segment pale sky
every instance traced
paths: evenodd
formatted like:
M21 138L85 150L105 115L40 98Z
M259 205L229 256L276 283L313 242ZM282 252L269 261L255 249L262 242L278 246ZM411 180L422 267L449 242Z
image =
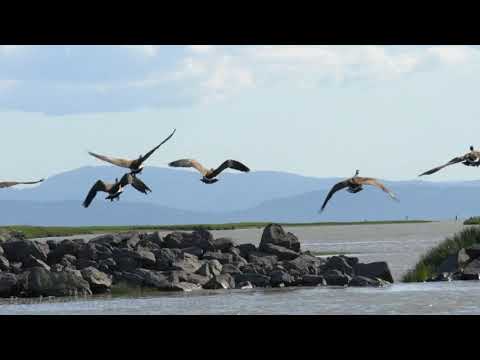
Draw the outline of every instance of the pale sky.
M176 135L150 158L147 165L162 166L178 158L195 157L209 167L214 167L227 158L242 160L253 170L277 170L318 177L351 176L358 167L363 175L392 180L413 180L422 172L467 152L470 145L480 148L480 49L474 46L0 46L0 102L2 169L1 180L19 180L49 176L86 165L105 165L87 154L89 150L108 155L135 158L160 142L176 127ZM455 165L425 179L436 181L480 180L480 169Z

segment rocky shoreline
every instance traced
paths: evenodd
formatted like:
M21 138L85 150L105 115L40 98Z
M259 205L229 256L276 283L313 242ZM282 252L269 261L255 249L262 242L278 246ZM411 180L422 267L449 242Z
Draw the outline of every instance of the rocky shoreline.
M190 232L173 232L163 237L159 232L149 233L133 232L103 235L88 241L81 239L43 242L27 240L20 233L0 235L0 298L87 295L109 293L114 286L123 286L129 288L150 288L162 291L189 291L203 289L247 289L257 287L324 286L361 286L382 287L390 284L394 281L387 263L381 262L366 264L359 263L358 258L343 256L333 256L325 259L317 257L307 251L301 251L300 241L293 233L286 233L279 224L271 224L265 227L258 247L252 244L237 244L230 238L214 238L209 231L201 230Z
M470 280L480 280L480 244L476 244L472 246L460 249L456 254L448 255L439 266L435 275L425 281L435 281Z

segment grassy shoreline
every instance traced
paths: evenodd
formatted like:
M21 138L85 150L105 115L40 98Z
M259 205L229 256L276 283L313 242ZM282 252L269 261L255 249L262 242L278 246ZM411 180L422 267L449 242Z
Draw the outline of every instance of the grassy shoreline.
M213 224L164 225L140 226L136 225L116 226L82 226L78 227L56 226L34 226L22 225L0 226L0 231L7 230L19 231L25 234L26 238L48 237L86 235L101 233L109 233L129 231L154 231L158 230L171 231L191 231L199 229L212 230L229 230L255 228L264 228L270 222L243 222L239 223ZM305 223L279 223L283 226L288 227L313 226L337 226L360 225L408 224L417 223L428 223L433 222L426 220L396 220L391 221L374 221L352 222L327 222Z

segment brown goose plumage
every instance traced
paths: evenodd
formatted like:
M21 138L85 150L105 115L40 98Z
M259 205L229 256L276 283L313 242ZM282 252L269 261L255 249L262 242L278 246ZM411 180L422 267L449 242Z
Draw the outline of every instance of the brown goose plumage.
M234 160L227 160L222 163L218 168L214 169L207 169L201 164L197 161L193 159L181 159L176 161L169 163L169 166L174 167L192 167L199 171L203 176L201 180L205 183L210 184L214 183L218 181L218 179L215 179L221 172L228 168L229 168L244 172L249 172L250 170L247 166L238 161Z
M161 143L151 150L144 156L140 155L137 159L133 160L118 158L111 157L94 153L93 152L89 152L90 155L95 157L99 159L110 163L117 166L130 169L132 174L135 175L141 172L143 168L143 163L162 145L166 142L173 136L177 129L173 129L175 130L164 140Z
M464 165L469 166L479 166L480 164L480 151L476 151L473 146L470 146L470 152L462 156L456 157L451 160L445 164L432 169L425 172L419 175L420 176L429 175L433 174L446 167L455 164L462 162L463 162Z
M375 186L379 188L388 194L393 199L398 201L394 193L392 192L376 179L363 177L358 177L359 171L358 169L353 177L340 182L334 185L328 194L321 208L320 213L325 209L326 205L334 193L342 189L347 188L350 193L356 193L363 190L362 185L370 185Z
M115 199L119 200L119 197L124 190L127 185L132 185L136 190L145 194L146 194L152 190L137 177L130 174L125 174L119 181L115 178L115 183L107 183L99 179L92 187L89 191L82 205L86 208L89 206L99 191L108 193L109 195L105 198L112 201Z
M8 181L0 182L0 188L6 188L18 185L25 185L36 184L44 181L44 179L41 179L37 181L24 182L14 181Z

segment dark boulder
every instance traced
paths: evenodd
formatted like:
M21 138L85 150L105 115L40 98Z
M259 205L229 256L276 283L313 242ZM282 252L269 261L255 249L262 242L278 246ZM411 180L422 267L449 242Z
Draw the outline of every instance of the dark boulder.
M282 284L285 286L290 286L294 284L295 280L295 278L285 271L281 270L275 270L270 273L270 282L273 287L278 287Z
M257 287L269 287L270 285L270 276L265 275L256 273L242 273L240 274L235 274L234 276L235 282L239 282L239 283L248 281Z
M227 273L233 275L242 273L242 271L236 266L232 264L226 264L222 267L221 272L223 274Z
M340 275L334 274L326 274L324 277L326 282L328 286L347 286L351 280L352 279L349 275L345 274Z
M44 261L47 261L48 265L52 265L60 261L61 258L66 255L72 255L78 258L79 254L82 250L82 248L87 245L79 241L69 240L71 239L65 239L59 243L55 249L49 252L48 256L48 260L45 260L34 255L36 257Z
M112 283L111 277L93 267L88 267L81 270L81 275L88 283L93 294L102 293L108 292L110 290Z
M267 253L274 255L276 255L279 260L293 260L299 256L300 255L299 253L289 249L285 247L280 246L269 243L263 245L262 250Z
M67 254L63 256L58 263L65 267L75 268L77 263L77 258L73 255Z
M179 283L180 282L186 282L191 283L202 286L207 283L210 279L209 277L205 276L195 273L190 273L180 270L173 270L175 271L168 272L164 272L165 274L167 273L171 273L173 277L174 278L178 278Z
M21 273L23 269L22 270L23 264L20 262L10 262L10 272L15 274L19 274Z
M141 241L140 237L138 233L132 233L127 235L130 237L123 239L121 243L120 242L120 246L125 247L132 249L136 248L140 241Z
M326 263L322 267L322 271L334 270L338 270L342 273L347 274L352 277L354 273L354 269L350 265L345 258L345 257L338 256L334 256L329 258L328 258Z
M140 267L144 268L151 269L155 268L156 262L156 258L154 254L150 251L141 249L137 249L135 252L136 254L135 256L139 263Z
M478 278L478 274L480 274L480 259L477 258L470 262L463 270L463 274L462 279L463 277L466 281L471 279L465 279L465 277L469 277L474 279L477 280Z
M298 281L300 285L305 286L326 286L327 284L326 280L325 280L324 276L318 275L314 275L306 274L301 277Z
M17 286L18 281L16 275L12 273L0 272L0 297L5 297L16 296L18 291Z
M465 249L467 255L472 259L476 259L476 258L480 257L480 244L475 244L470 247Z
M223 266L222 265L218 260L214 259L204 262L202 266L196 271L196 275L197 274L210 278L214 276L219 275L222 271Z
M35 256L29 255L30 256L25 259L24 258L23 267L25 269L36 267L41 267L48 271L52 270L50 269L52 268L43 261L34 257Z
M159 290L172 290L174 285L179 282L178 276L176 276L173 272L168 274L158 271L143 269L138 269L133 272L143 278L143 282L145 286L151 287L155 288Z
M236 246L235 241L230 238L217 238L219 239L214 239L212 242L215 250L221 251L224 252L228 251Z
M181 255L175 259L175 260L172 264L170 269L168 270L182 270L187 272L194 273L201 267L203 263L199 261L199 259L195 256L191 254L187 253L181 253Z
M10 271L10 263L6 257L0 255L0 271L6 272Z
M188 253L196 256L200 258L204 255L205 251L201 248L199 247L194 246L190 247L181 249L184 253Z
M76 269L80 270L90 267L98 268L98 264L96 261L84 258L79 258L77 261L76 265Z
M121 234L104 234L106 235L101 235L89 241L89 243L98 244L104 244L108 245L112 247L116 247L120 245L125 238L126 237L119 235Z
M96 243L90 243L92 242L86 244L78 251L77 256L79 258L83 258L96 261L101 260L107 259L112 257L113 248L108 244Z
M207 251L202 257L202 259L209 260L218 260L221 264L225 264L232 263L233 261L233 255L228 253L217 252L213 252Z
M363 276L370 278L379 278L386 281L390 283L394 282L391 272L387 263L385 262L372 262L374 263L364 264L359 263L354 266L354 272L356 275Z
M358 275L353 277L350 281L348 285L354 287L381 287L386 285L386 282L380 279L376 278L369 278L362 276L358 276Z
M148 234L143 240L147 242L150 242L154 244L160 248L164 247L164 240L160 232L159 231L155 231L155 232Z
M250 253L258 251L257 247L255 245L248 243L244 244L241 244L236 247L240 252L240 256L246 259L248 259Z
M235 280L232 275L228 274L219 274L221 275L216 275L202 287L205 289L231 289L235 288Z
M98 261L98 268L99 270L108 274L112 274L116 269L117 268L117 264L113 258L109 258L107 259Z
M201 290L203 288L199 285L194 283L186 282L180 282L172 284L172 287L168 290L173 291L184 292L188 292L197 290Z
M49 247L50 251L52 251L58 246L59 242L55 240L47 240L46 242Z
M260 250L265 251L264 247L267 244L271 244L280 246L285 247L296 252L300 252L300 243L297 237L291 233L285 233L283 229L280 225L276 224L270 224L263 230L261 241L259 247Z
M183 256L182 250L178 249L163 248L159 250L154 252L154 254L156 258L156 263L155 268L158 270L167 270L171 269L172 266L176 259Z
M480 273L463 273L461 277L461 280L480 280Z
M128 286L129 287L137 288L145 286L144 285L144 274L139 274L126 271L123 272L117 271L113 273L112 283L115 284L124 284Z
M47 244L29 240L16 240L12 241L8 241L2 244L5 253L5 257L11 262L21 262L30 255L31 255L43 261L47 261L47 257L49 253L49 248Z
M213 245L213 237L211 233L205 230L198 230L191 233L181 232L174 232L167 235L164 240L164 246L168 248L177 248L179 249L193 247L193 246L198 247L205 251L214 251L215 249Z
M292 271L296 271L299 274L303 275L308 274L315 275L319 274L321 266L325 264L326 260L321 258L305 254L303 254L292 260L283 262L283 266L284 266L290 274Z
M456 255L448 255L442 262L439 266L437 270L437 273L449 272L447 273L453 272L457 270L459 266L458 261L458 256Z
M23 294L30 297L35 296L57 296L88 295L92 295L88 282L81 277L71 272L50 272L40 267L32 268L25 272L19 281Z

